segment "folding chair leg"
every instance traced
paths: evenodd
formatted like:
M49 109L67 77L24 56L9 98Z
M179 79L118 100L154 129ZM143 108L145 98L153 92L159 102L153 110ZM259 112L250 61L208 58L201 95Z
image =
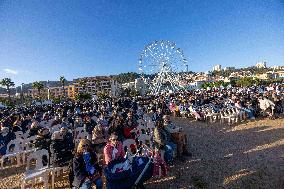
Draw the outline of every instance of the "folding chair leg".
M54 189L55 181L55 171L53 171L51 172L52 176L52 183L50 184L52 184L51 188Z
M21 185L21 189L25 189L25 181L22 181Z

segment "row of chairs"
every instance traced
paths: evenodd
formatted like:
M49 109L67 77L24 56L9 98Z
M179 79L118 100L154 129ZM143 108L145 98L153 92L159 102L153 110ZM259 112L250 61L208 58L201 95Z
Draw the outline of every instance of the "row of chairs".
M246 114L244 111L237 109L239 108L232 107L230 108L225 108L220 110L220 112L215 112L211 109L207 109L203 110L204 120L211 122L209 123L215 122L218 120L220 120L220 123L227 123L229 124L236 123L245 119L246 119Z

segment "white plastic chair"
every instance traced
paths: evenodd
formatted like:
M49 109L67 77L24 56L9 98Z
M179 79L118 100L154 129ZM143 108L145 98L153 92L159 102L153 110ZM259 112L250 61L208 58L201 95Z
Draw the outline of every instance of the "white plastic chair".
M21 161L23 146L23 141L20 137L19 139L15 139L10 141L7 145L7 147L6 154L2 156L0 160L1 168L2 170L3 168L5 159L11 160L12 158L16 158L17 162L17 166L19 166L21 165Z
M85 132L84 131L84 127L77 127L76 129L75 127L74 134L75 139L76 138L78 134Z
M147 127L151 129L151 130L155 128L155 122L151 121L148 121L147 123Z
M24 135L22 131L16 131L18 132L14 132L14 133L16 137L16 139L20 139L19 138L23 139L23 135Z
M145 134L142 134L138 136L138 140L142 142L144 144L148 146L152 149L153 145L152 140L151 142L151 137L149 135Z
M220 115L221 117L220 122L223 123L227 120L230 125L231 123L231 117L224 112L226 111L220 111Z
M123 148L127 147L127 151L131 153L131 148L129 147L133 144L134 145L136 145L136 143L134 139L127 139L123 141Z
M23 158L23 162L24 164L26 160L28 155L36 150L36 149L33 148L33 143L35 142L36 138L36 136L31 136L29 137L25 139L24 138L23 145L23 153L22 151Z
M22 177L21 189L25 189L26 184L28 181L32 181L32 187L33 189L33 185L36 183L36 179L41 179L41 181L43 180L45 189L48 189L48 183L50 170L48 167L48 161L46 167L43 164L43 156L47 156L47 160L49 160L49 154L47 150L43 149L41 150L39 150L32 153L28 156L26 172L24 174L23 179ZM31 161L34 160L35 160L35 167L33 170L31 167Z
M49 129L51 134L55 132L60 130L61 126L62 125L58 124L56 125L55 125L50 128Z

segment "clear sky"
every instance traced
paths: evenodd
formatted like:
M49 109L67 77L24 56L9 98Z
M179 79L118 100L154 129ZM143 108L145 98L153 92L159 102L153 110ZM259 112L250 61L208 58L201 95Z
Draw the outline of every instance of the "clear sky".
M253 65L258 61L266 60L269 66L278 65L284 65L284 0L278 0L153 0L71 0L0 0L0 78L9 77L18 85L22 82L26 83L38 80L58 80L59 76L63 75L69 80L79 77L85 76L106 75L132 71L138 72L138 62L139 56L145 45L152 41L161 39L173 41L184 51L185 56L189 61L189 70L196 71L210 71L215 64L226 66L245 67Z

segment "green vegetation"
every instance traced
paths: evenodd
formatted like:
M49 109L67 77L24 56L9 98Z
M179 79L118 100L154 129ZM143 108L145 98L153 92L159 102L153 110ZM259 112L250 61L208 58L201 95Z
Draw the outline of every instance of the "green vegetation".
M76 100L81 101L88 100L92 99L92 98L91 94L87 93L78 93L75 97Z
M133 81L141 76L137 73L133 72L128 72L126 73L122 73L115 76L113 76L116 81L120 83L127 83Z
M257 78L247 77L243 77L245 78L242 78L236 81L236 85L238 86L245 87L250 87L254 85L258 85L262 82Z
M209 82L203 83L201 87L205 89L209 88L208 87L212 88L213 87L220 87L221 86L226 87L231 83L226 83L223 81L218 81L216 82Z
M16 85L15 84L10 78L5 78L0 81L0 85L5 86L3 87L7 87L6 88L7 93L10 101L11 98L11 92L10 88Z
M101 91L97 93L98 98L101 99L105 99L110 98L108 93L104 91Z
M32 83L32 87L33 89L37 89L38 91L38 98L41 98L41 90L44 89L44 85L40 82L37 81Z
M67 81L64 76L61 76L59 80L60 80L62 86L63 92L63 97L66 97L65 90L65 85Z

